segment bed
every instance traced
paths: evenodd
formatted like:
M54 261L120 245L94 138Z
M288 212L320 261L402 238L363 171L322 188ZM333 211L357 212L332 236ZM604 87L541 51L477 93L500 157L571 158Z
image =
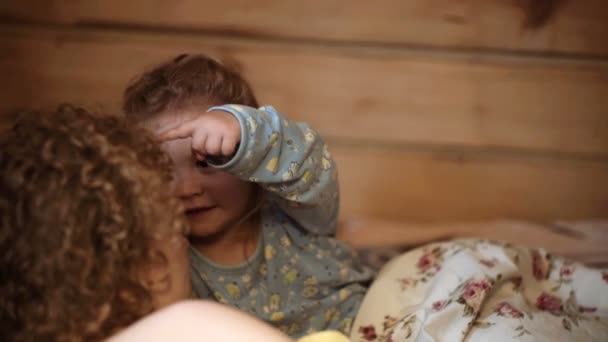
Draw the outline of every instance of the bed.
M363 302L350 336L351 341L565 341L608 341L608 270L602 268L608 265L608 223L600 220L578 221L562 221L546 224L509 220L487 222L415 225L379 220L351 220L342 223L340 237L358 248L363 262L378 273Z

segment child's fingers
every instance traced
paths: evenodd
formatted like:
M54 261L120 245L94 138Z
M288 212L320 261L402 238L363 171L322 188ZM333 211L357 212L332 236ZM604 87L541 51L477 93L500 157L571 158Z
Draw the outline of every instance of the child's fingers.
M187 138L192 136L195 130L196 126L196 121L192 120L184 123L176 127L164 132L160 133L158 137L159 142L163 142L171 140Z
M208 153L207 148L206 146L209 135L204 131L198 131L192 138L192 144L191 142L192 149L198 157L198 155L204 155Z
M193 149L193 153L197 161L205 161L207 159L206 155L201 153L194 150Z
M205 148L206 148L206 154L216 156L220 156L221 154L222 139L224 138L220 134L208 137Z
M227 156L231 156L233 155L235 151L235 147L237 143L236 139L224 138L222 142L221 151L222 155Z

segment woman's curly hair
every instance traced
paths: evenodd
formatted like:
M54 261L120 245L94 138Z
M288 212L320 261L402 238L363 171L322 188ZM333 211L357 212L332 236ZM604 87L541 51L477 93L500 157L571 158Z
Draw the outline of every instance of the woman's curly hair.
M65 105L52 112L31 112L20 115L14 127L0 136L0 221L0 294L1 341L45 341L100 340L135 321L152 310L152 299L148 291L140 285L133 271L150 257L148 248L150 239L165 237L185 230L185 224L179 216L176 200L171 197L165 185L169 176L169 160L158 148L148 133L136 129L117 117L95 115L81 109Z

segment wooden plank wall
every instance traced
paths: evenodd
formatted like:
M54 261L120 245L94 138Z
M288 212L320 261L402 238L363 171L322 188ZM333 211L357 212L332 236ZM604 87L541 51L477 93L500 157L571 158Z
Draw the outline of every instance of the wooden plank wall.
M49 106L64 100L107 111L119 112L122 91L131 77L149 67L181 52L200 52L236 61L253 85L262 103L272 104L294 119L310 121L328 140L341 169L342 217L364 216L413 221L473 220L503 217L540 220L583 218L608 218L608 20L608 2L601 0L573 1L473 0L384 0L375 2L336 0L326 1L230 0L218 2L189 0L119 1L115 0L33 1L4 0L0 5L0 73L4 79L0 87L0 110L7 113L18 108Z

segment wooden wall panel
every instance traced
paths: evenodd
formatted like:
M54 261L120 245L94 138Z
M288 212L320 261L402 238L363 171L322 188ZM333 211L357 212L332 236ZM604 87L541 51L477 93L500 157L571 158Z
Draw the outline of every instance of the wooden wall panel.
M534 156L509 156L492 153L466 152L456 150L388 149L380 147L348 146L333 144L332 152L338 164L342 188L342 217L379 217L409 221L440 221L515 218L537 220L567 218L607 218L608 212L608 162L555 160Z
M252 82L262 102L272 104L294 118L309 121L329 138L402 144L421 144L528 149L553 153L581 153L604 158L608 150L608 64L604 62L583 62L513 57L476 57L471 55L402 53L380 49L323 48L282 43L269 43L219 39L208 36L166 35L94 30L78 31L0 27L0 70L5 80L0 110L68 101L118 111L121 92L131 77L145 68L184 51L203 52L235 60L242 65L244 73Z
M262 103L272 104L295 119L308 121L320 130L330 144L341 171L342 217L362 216L419 221L477 220L501 217L532 219L608 218L608 62L602 59L503 55L497 54L350 45L354 40L419 44L407 36L409 22L402 36L390 36L382 25L365 27L355 38L356 27L339 28L324 38L316 23L309 32L301 28L297 20L283 32L284 37L341 40L349 44L330 44L288 40L247 39L206 34L106 27L100 28L99 22L110 20L153 26L172 26L208 28L204 22L174 22L173 18L230 21L243 9L235 5L236 14L216 8L216 16L179 16L191 10L196 2L179 1L172 7L160 1L135 16L135 2L125 4L120 14L116 2L44 2L36 10L19 14L19 8L11 1L0 3L0 14L45 21L43 13L60 13L59 20L65 22L97 22L97 27L48 26L13 24L0 25L0 111L51 105L63 100L118 113L122 90L132 76L161 61L182 52L202 52L237 62L251 81ZM543 30L530 46L522 37L514 47L512 38L502 45L477 35L473 41L457 29L442 28L440 23L428 21L437 36L420 34L424 44L442 46L530 49L545 50ZM269 35L279 26L276 21L264 22L264 12L255 6L243 27L226 27L214 22L208 27L245 34L256 23L260 34ZM582 53L602 53L594 34L603 26L591 23L592 30L573 31L595 42L590 50L552 41L549 50ZM336 22L353 23L362 7L335 6ZM498 18L506 11L506 0L475 5ZM301 4L282 7L279 2L265 1L259 5L277 13L295 11ZM580 14L572 0L561 11ZM441 30L465 37L441 40ZM370 11L369 21L386 15ZM0 127L10 120L10 116L0 116ZM422 11L415 17L422 21L426 12ZM314 14L300 9L303 17ZM557 20L550 29L559 28Z
M544 6L549 1L495 0L391 0L372 1L332 0L298 1L268 0L236 0L214 1L186 0L134 0L130 1L108 0L5 0L0 3L0 16L8 19L66 23L141 26L157 28L179 28L251 36L348 42L362 42L457 48L509 49L515 50L604 55L608 54L608 4L605 0L553 1L564 4L555 9L553 18L540 30L530 30L523 27L526 17L523 2Z

